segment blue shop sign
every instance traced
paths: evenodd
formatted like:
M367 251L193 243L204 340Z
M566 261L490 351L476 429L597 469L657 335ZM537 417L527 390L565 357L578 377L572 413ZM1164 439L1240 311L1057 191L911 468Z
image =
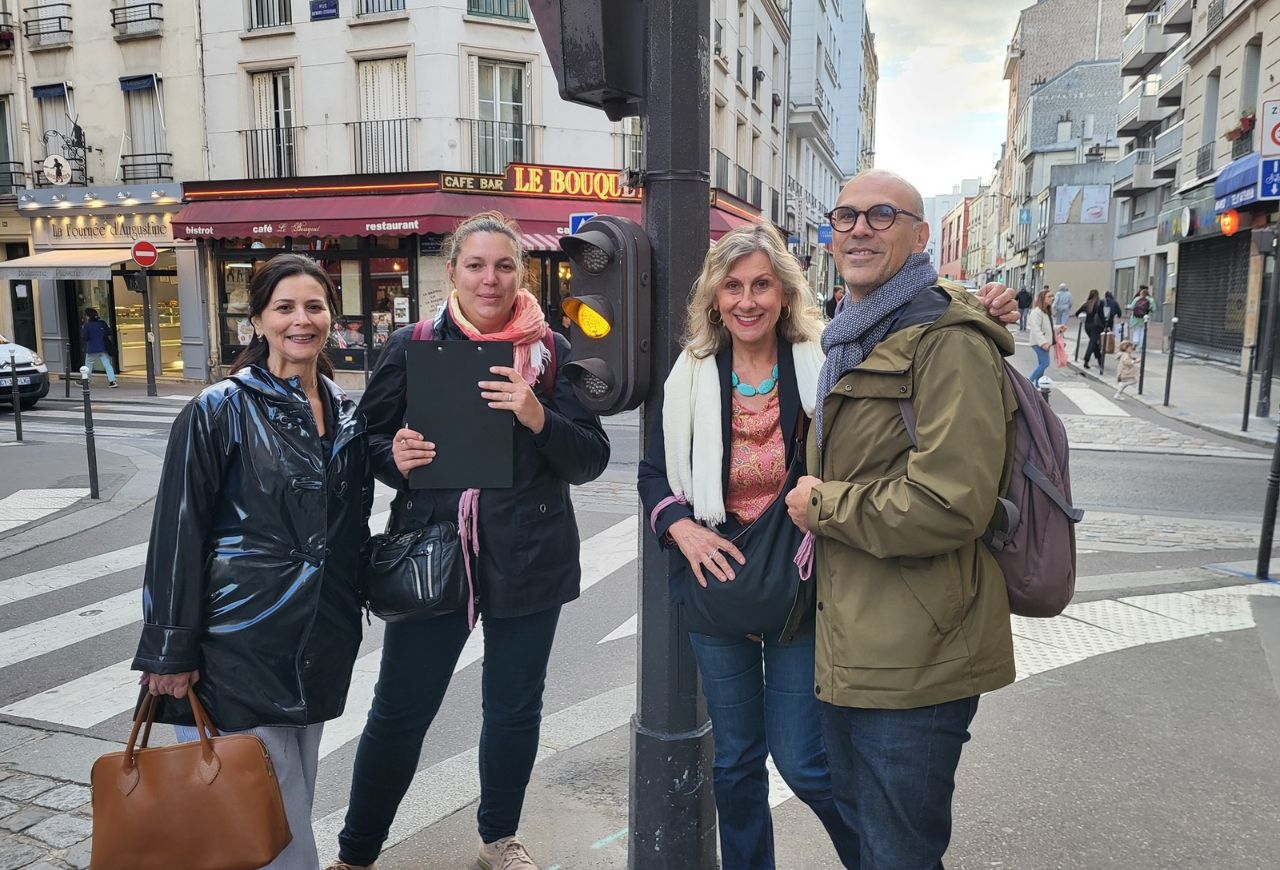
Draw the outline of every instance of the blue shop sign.
M821 244L830 244L833 240L833 229L831 225L819 225L818 230L818 242Z
M310 0L310 18L312 21L329 19L334 19L339 17L339 0Z
M1220 213L1256 202L1259 197L1258 184L1260 155L1255 151L1234 161L1226 167L1214 182L1215 212Z

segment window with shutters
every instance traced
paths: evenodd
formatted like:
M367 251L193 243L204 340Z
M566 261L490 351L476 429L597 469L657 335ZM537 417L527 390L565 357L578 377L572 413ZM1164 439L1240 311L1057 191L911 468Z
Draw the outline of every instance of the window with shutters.
M68 85L60 83L52 85L40 85L32 88L32 95L36 105L35 120L39 124L40 152L34 155L33 177L37 186L45 186L49 184L43 172L43 160L50 155L60 155L67 160L71 177L70 184L84 184L86 176L85 147L82 129L74 122L73 93Z
M472 147L472 171L500 175L511 162L533 162L527 88L528 73L526 64L480 58L471 58L472 91L475 102L475 116L470 120Z
M410 164L410 125L407 76L407 57L393 57L359 62L357 71L359 91L359 120L354 123L354 156L355 172L374 173L408 171Z
M248 178L292 177L297 174L297 148L301 130L295 124L292 68L253 73L251 77L251 87L253 106L253 128L242 132L245 144L246 172Z
M11 97L0 97L0 193L12 193L25 186L25 175L23 165L14 159L11 119Z
M153 75L122 78L120 82L124 97L126 128L121 148L119 178L126 183L137 181L172 181L172 154L168 152L167 137L159 78Z

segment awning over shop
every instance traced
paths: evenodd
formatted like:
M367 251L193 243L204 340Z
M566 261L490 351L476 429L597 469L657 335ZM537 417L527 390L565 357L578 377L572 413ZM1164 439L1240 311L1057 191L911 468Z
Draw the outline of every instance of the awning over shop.
M1260 156L1258 152L1251 152L1226 166L1214 182L1215 211L1219 213L1255 202L1258 198L1258 176Z
M412 194L210 200L188 203L172 220L174 236L181 239L248 238L263 236L317 237L378 235L402 236L431 233L450 233L466 218L481 211L495 210L518 223L529 250L559 250L559 237L569 232L571 214L608 214L642 222L643 206L637 201L591 201L523 196L496 196L435 192ZM719 204L712 207L710 227L713 238L754 220L747 212L739 214Z
M96 249L72 249L48 251L0 263L0 280L25 279L66 280L111 280L113 266L131 259L130 248L100 248ZM170 246L158 246L160 250L170 250Z

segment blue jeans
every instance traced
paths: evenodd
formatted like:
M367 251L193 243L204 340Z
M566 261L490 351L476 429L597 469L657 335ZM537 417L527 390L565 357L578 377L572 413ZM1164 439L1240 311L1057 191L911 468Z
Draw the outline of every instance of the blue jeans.
M735 870L772 870L775 866L772 818L768 800L767 756L771 755L785 783L818 815L845 867L857 867L857 839L835 805L817 701L813 693L814 637L811 633L785 645L770 637L763 644L747 639L724 638L691 633L690 638L698 666L714 732L714 788L723 866Z
M113 384L116 380L116 376L111 359L110 354L103 352L97 352L95 353L86 353L85 358L85 366L88 370L91 379L96 367L95 362L99 360L101 361L109 382Z
M469 631L464 612L416 622L389 623L386 627L378 681L371 710L356 753L349 806L339 841L341 861L359 865L371 864L378 856L400 804L415 774L426 733L439 708ZM481 789L477 828L486 843L517 833L525 793L537 753L546 671L560 612L558 607L532 614L507 619L483 618L484 646L482 685L483 718L479 744L479 773Z
M1032 372L1030 376L1030 380L1033 386L1038 388L1038 381L1048 367L1050 362L1050 351L1038 346L1033 346L1033 349L1036 354L1038 362L1037 366Z
M942 859L950 842L955 771L980 699L973 697L915 709L862 709L820 704L835 799L841 814L860 839L860 859L846 866L862 870L943 870Z

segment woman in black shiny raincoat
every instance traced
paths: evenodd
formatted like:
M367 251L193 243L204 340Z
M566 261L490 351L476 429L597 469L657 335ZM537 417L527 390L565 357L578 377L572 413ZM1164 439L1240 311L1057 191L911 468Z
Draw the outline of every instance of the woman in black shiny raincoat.
M372 484L363 419L354 404L328 376L333 373L323 351L337 302L329 275L307 257L286 253L270 260L251 281L250 312L256 335L226 379L206 389L183 409L172 428L156 503L144 582L144 625L134 665L152 694L183 698L192 687L220 731L252 731L268 744L295 840L269 867L278 870L319 866L310 823L322 723L341 715L361 637L358 565L372 503ZM161 697L160 721L191 723L188 705ZM179 728L179 739L195 739L194 728Z

